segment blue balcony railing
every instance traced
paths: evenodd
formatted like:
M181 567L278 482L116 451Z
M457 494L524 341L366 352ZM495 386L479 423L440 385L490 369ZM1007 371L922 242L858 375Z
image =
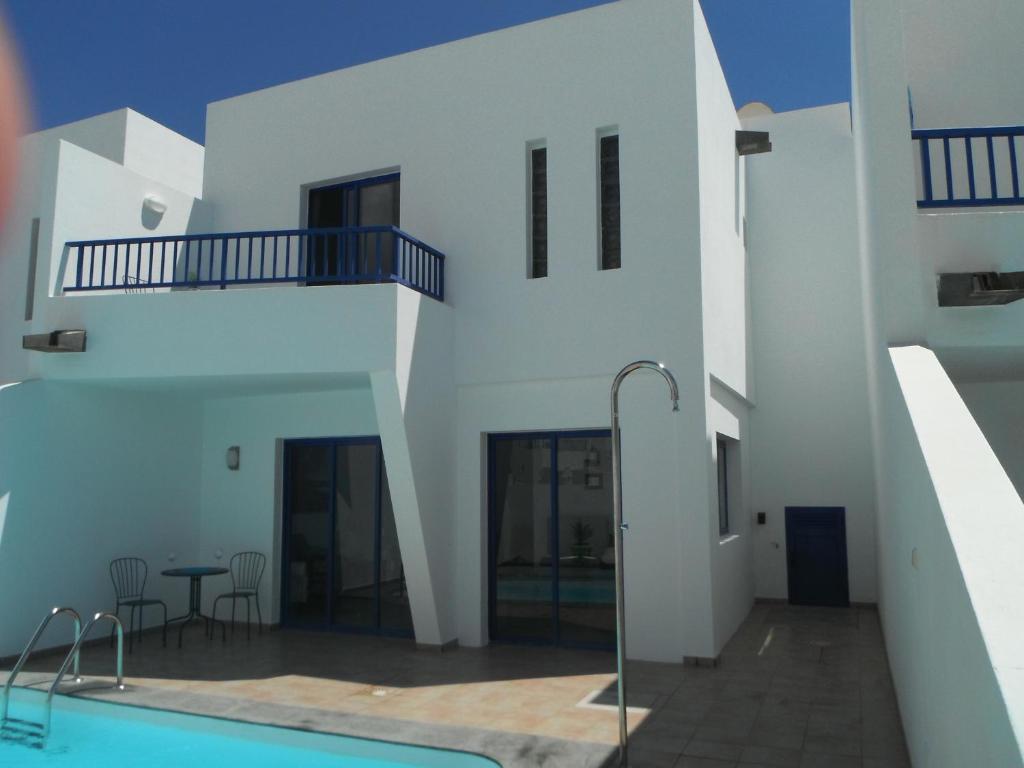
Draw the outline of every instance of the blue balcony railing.
M1018 155L1024 159L1024 126L913 130L912 139L919 145L920 181L917 204L919 208L985 207L1024 205L1021 189Z
M444 298L444 254L391 225L326 229L306 229L114 239L67 242L68 260L64 292L95 291L153 292L160 289L226 288L233 285L289 283L307 285L398 283L443 302Z

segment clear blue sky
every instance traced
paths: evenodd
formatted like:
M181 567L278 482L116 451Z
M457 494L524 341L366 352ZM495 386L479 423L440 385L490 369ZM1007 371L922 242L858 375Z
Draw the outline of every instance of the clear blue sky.
M198 141L203 140L206 103L291 80L544 17L601 4L597 0L231 0L0 0L23 60L38 128L43 128L129 106ZM778 111L849 100L849 0L701 0L737 106L754 99L765 101Z

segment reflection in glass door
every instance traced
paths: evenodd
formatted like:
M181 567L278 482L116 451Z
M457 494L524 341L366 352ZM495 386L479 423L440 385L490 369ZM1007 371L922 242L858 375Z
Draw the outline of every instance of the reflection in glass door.
M310 624L326 623L327 617L329 531L331 527L331 489L332 483L331 462L332 448L325 444L296 444L287 446L285 457L286 495L284 507L287 511L284 534L284 550L288 553L284 575L286 600L283 601L286 615L295 623Z
M489 574L490 636L492 640L603 648L615 647L614 559L612 521L610 433L604 430L490 436L489 447L489 526L490 543Z
M311 229L357 228L342 236L327 234L311 238L307 285L332 284L343 278L343 282L360 282L359 275L391 275L395 270L394 255L396 240L391 232L367 232L358 228L400 226L400 174L389 174L310 189L307 200L307 226Z
M282 623L292 626L412 635L412 621L394 515L379 437L332 439L292 440L285 442L284 570L282 576L284 597Z

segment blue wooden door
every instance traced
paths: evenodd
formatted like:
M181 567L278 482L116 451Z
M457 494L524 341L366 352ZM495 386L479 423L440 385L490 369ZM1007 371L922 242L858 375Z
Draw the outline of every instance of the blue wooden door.
M790 603L803 605L846 606L849 602L846 538L845 531L845 507L786 507L786 536L788 559L788 587Z

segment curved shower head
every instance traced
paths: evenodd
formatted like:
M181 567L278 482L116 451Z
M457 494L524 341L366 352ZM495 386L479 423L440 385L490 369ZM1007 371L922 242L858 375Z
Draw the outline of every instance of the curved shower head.
M649 360L638 360L623 367L614 379L612 387L613 398L617 400L619 387L624 379L633 372L640 369L648 369L660 373L666 380L669 386L673 412L679 411L679 400L678 387L675 377L663 363ZM617 413L617 407L613 410Z

